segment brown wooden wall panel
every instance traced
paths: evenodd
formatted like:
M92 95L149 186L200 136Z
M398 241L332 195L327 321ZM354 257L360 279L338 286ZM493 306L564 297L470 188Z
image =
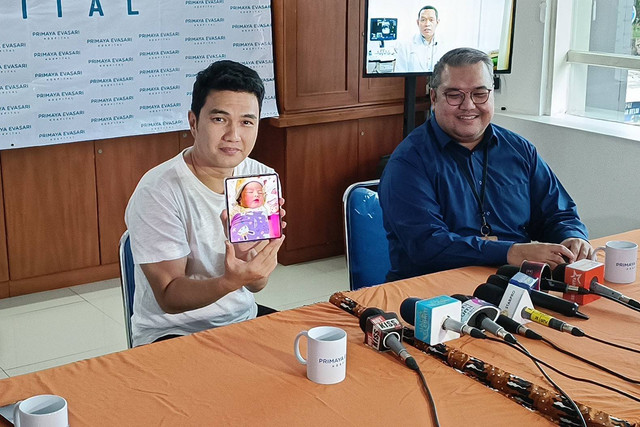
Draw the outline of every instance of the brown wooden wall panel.
M344 48L348 44L349 34L348 20L349 6L344 0L324 0L322 9L307 0L298 0L296 4L297 38L298 49L296 53L296 62L300 66L297 72L297 91L299 95L308 94L340 92L348 89L348 77L347 71L349 60L345 55ZM325 68L332 68L333 72L326 72ZM326 66L331 63L331 67ZM323 15L318 16L319 12Z
M91 267L58 272L46 275L16 280L11 280L9 284L10 297L78 285L110 279L119 277L119 264L115 263L112 264L95 266Z
M404 98L404 78L398 77L360 78L359 89L359 101L363 103L372 102L401 102Z
M96 189L93 141L4 151L2 155L2 176L4 187L6 222L10 279L14 280L99 265L98 223L97 216Z
M342 196L347 186L356 181L357 167L357 121L348 121L287 129L286 179L287 205L288 219L286 249L291 250L342 241L341 227L342 219Z
M275 29L275 59L278 66L276 76L281 113L304 110L329 108L338 106L355 105L358 101L359 36L359 0L324 0L320 2L312 2L305 0L273 0L274 26L282 26Z
M274 169L280 176L284 196L286 200L287 189L284 185L283 177L286 173L285 165L286 145L286 131L282 128L277 128L271 125L268 118L260 121L258 136L256 143L250 157L255 159Z
M391 154L397 145L402 141L403 123L403 115L397 115L395 116L390 116L366 119L359 119L358 161L358 172L359 180L369 180L378 178L377 173L378 164L381 156Z
M96 172L100 238L101 264L118 263L118 246L119 240L126 227L124 220L124 212L129 199L141 177L151 168L176 155L179 151L179 140L181 132L168 133L95 141Z
M9 297L10 296L10 283L8 282L2 282L4 283L0 283L0 299Z

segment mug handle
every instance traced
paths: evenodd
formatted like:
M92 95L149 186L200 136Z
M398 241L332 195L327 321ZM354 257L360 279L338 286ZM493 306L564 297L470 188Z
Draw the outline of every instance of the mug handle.
M599 247L598 247L593 250L591 260L593 261L597 261L597 252L602 250L603 251L605 250L605 246L601 246Z
M20 427L19 410L19 406L22 401L21 399L20 401L16 402L16 403L13 410L13 421L14 427Z
M294 344L294 352L296 357L301 364L306 365L307 361L303 358L300 352L299 346L299 342L302 336L306 336L308 340L308 335L307 331L300 331L302 332L298 333L295 339Z

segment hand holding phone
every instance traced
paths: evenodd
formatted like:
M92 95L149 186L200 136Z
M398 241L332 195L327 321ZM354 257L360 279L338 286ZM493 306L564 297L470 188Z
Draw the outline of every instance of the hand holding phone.
M227 205L228 219L228 238L231 243L239 243L277 238L282 235L282 231L279 202L281 195L278 176L277 173L225 178L225 197Z

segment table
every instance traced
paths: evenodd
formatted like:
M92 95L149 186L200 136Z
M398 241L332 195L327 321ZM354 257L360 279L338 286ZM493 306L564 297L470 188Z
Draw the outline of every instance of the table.
M0 406L37 394L52 393L65 397L69 403L70 425L74 426L154 425L284 425L326 426L431 425L431 412L417 376L390 353L378 353L363 344L363 335L356 318L330 303L325 302L179 338L0 381ZM474 425L555 425L545 418L445 365L431 356L409 347L428 381L443 426ZM350 298L364 305L397 312L402 301L409 296L427 298L438 295L460 293L469 294L496 269L487 267L468 267L429 275L346 293ZM297 363L293 351L293 340L298 332L318 325L333 325L346 329L348 336L347 377L343 382L331 386L318 385L306 379L304 366ZM640 349L640 314L605 299L600 299L581 308L591 320L557 317L578 326L591 335ZM535 330L556 343L581 355L633 378L640 379L640 355L532 324ZM552 389L531 361L505 345L463 337L447 344L546 388ZM640 405L619 395L594 386L573 381L547 370L552 378L575 400L629 421L640 424ZM640 397L640 386L627 383L554 351L542 343L519 338L531 353L567 372L614 386ZM640 242L640 229L592 241L595 247L613 238ZM640 281L627 285L608 285L633 298L640 299Z

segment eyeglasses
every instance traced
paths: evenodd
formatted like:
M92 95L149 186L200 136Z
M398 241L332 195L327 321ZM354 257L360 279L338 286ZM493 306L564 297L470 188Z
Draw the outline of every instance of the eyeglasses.
M448 104L452 106L457 106L461 105L464 101L466 96L465 94L469 94L471 100L474 104L479 105L486 103L488 101L491 89L480 89L472 91L451 90L443 93Z

